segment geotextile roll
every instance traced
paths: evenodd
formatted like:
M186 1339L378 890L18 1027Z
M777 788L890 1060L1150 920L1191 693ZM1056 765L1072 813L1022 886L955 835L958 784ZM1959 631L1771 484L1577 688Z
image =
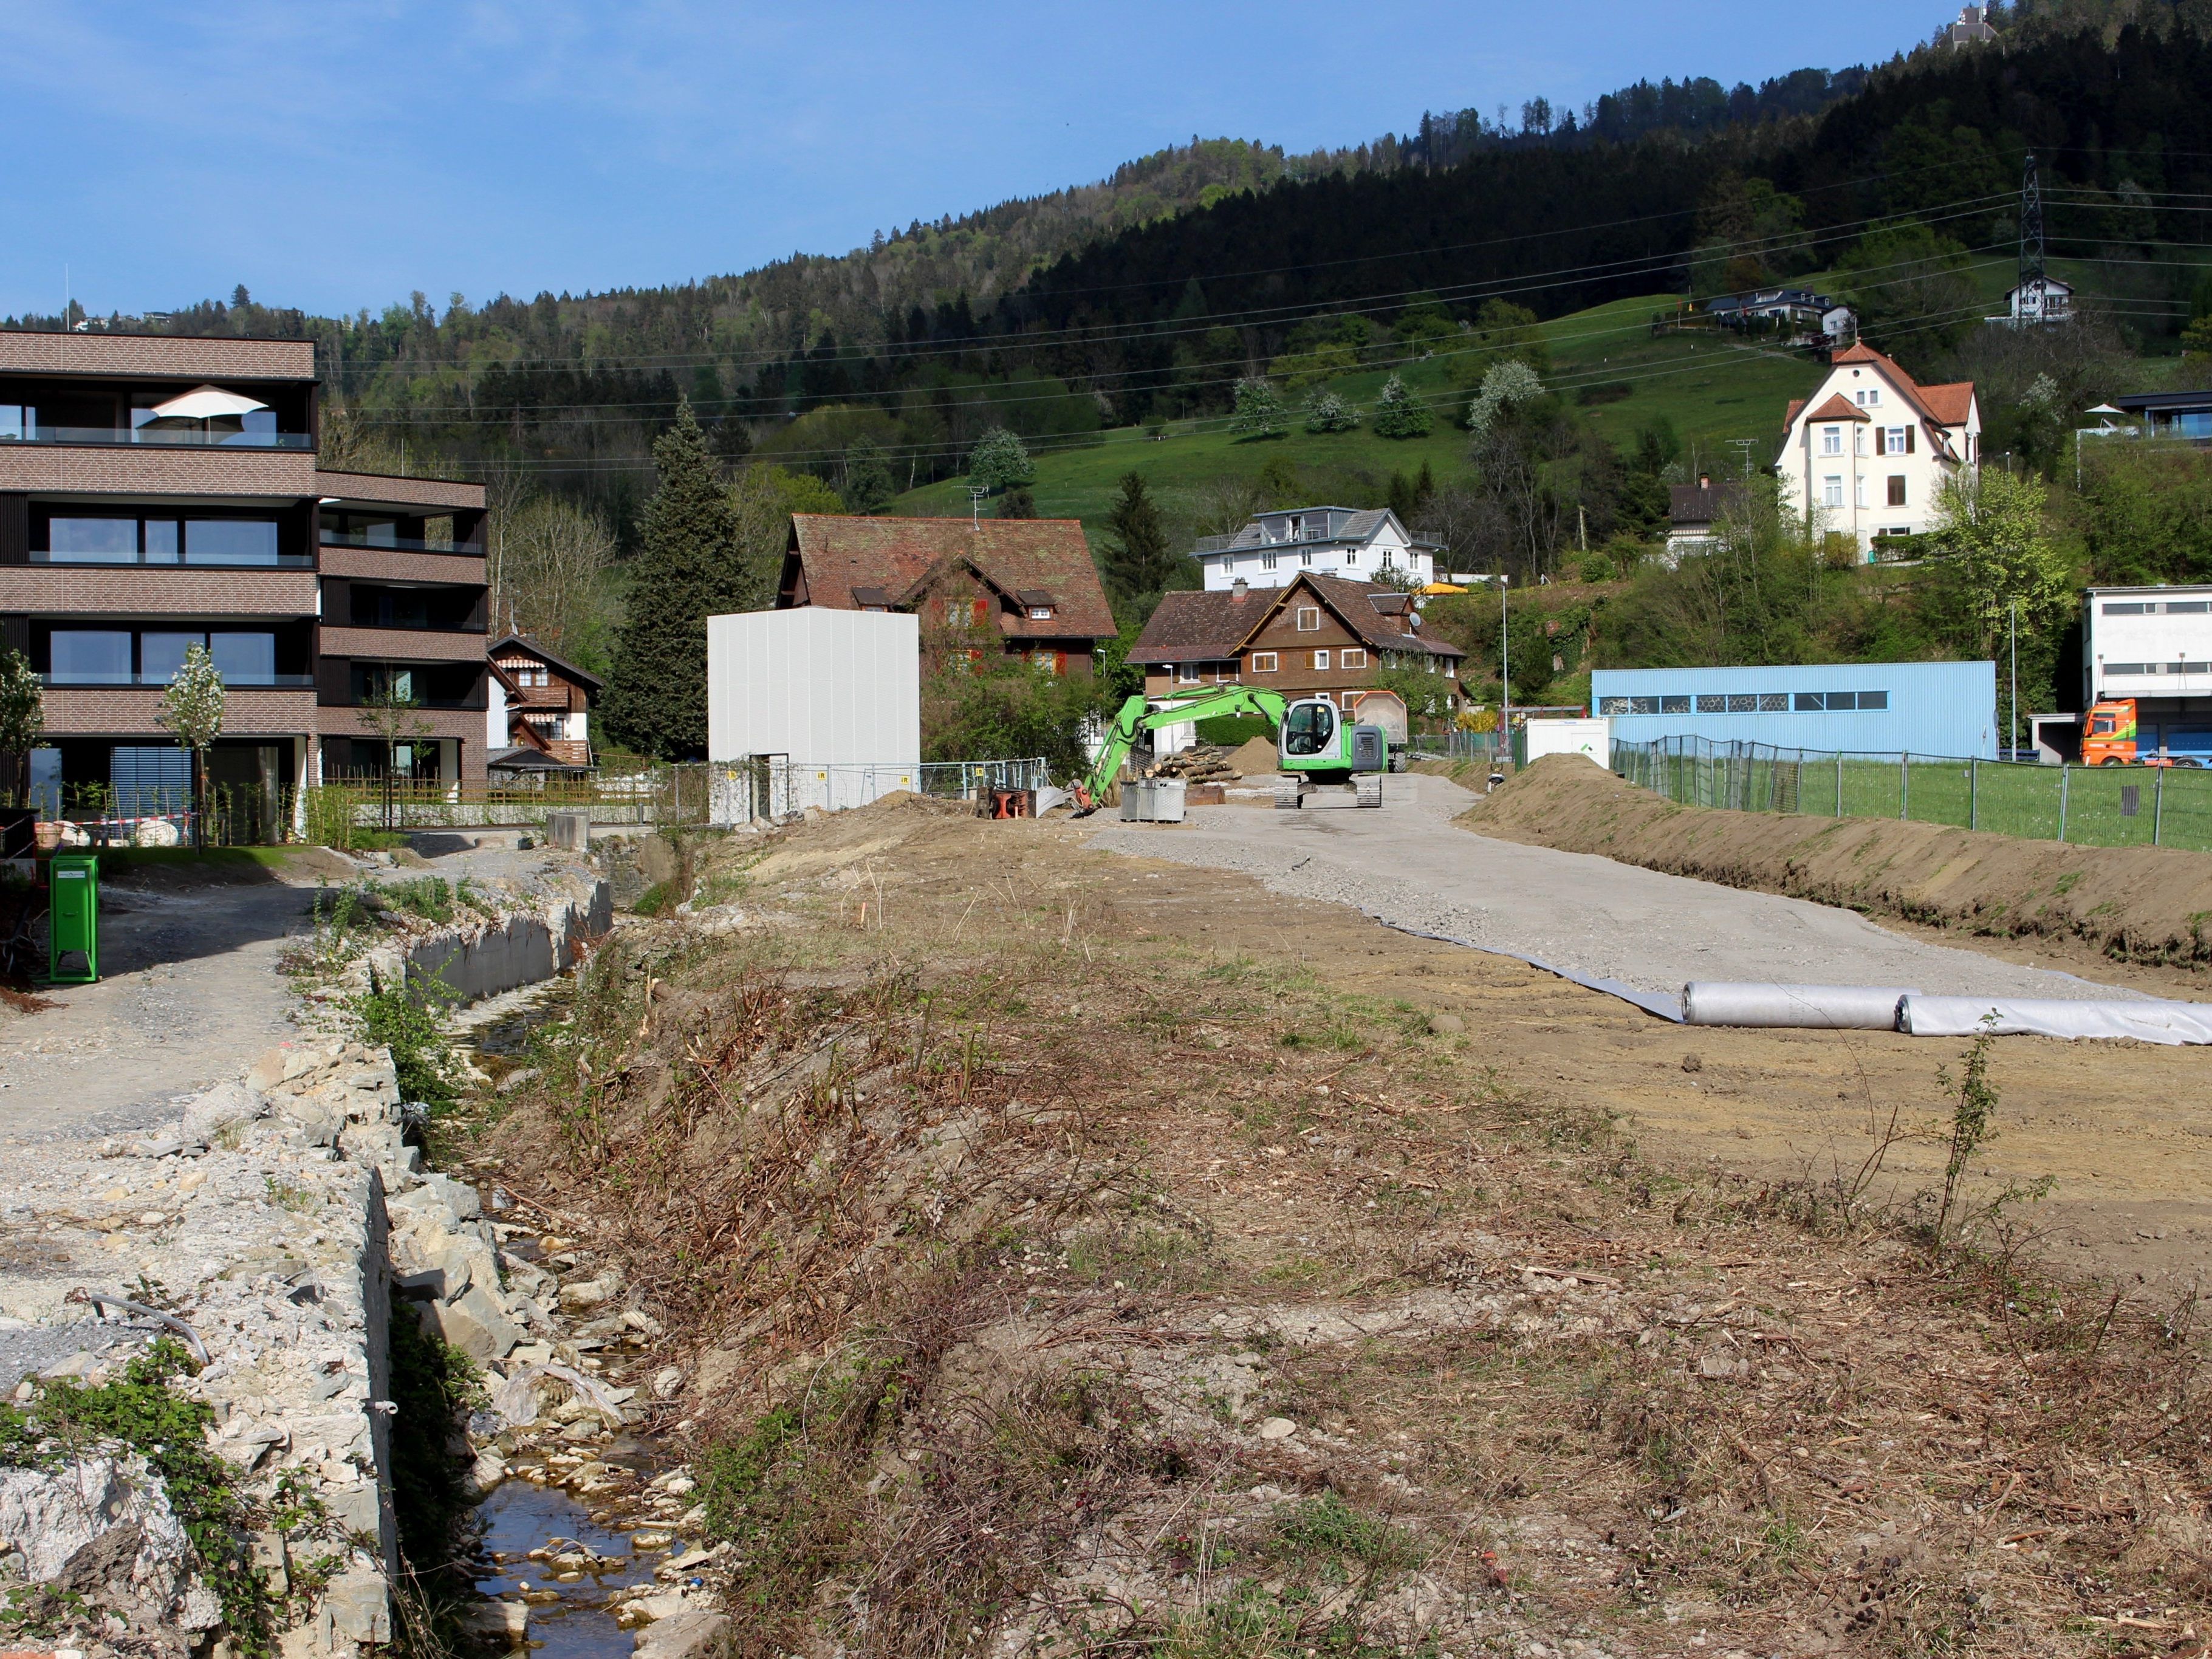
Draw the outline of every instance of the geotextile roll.
M1888 1030L1897 1029L1900 1000L1916 994L1901 988L1733 982L1690 982L1683 988L1683 1023L1692 1025L1770 1028Z
M2165 1045L2212 1044L2212 1005L2154 1000L2080 1000L2016 998L1934 997L1908 994L1899 1006L1899 1029L1916 1036L1971 1036L1986 1030L1997 1035L2034 1035L2063 1038L2126 1038Z

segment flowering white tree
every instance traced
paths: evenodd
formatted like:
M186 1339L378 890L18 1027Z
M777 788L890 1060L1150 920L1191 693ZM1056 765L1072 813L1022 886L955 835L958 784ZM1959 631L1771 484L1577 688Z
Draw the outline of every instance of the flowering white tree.
M1246 377L1237 381L1230 430L1242 438L1273 438L1286 434L1290 425L1280 398L1272 384L1263 377Z
M0 755L11 757L13 767L11 783L21 804L28 805L30 753L43 729L43 684L21 651L10 650L0 661Z
M205 752L222 732L225 719L226 687L205 647L195 643L187 647L185 659L166 687L155 720L191 754L193 835L195 846L204 846Z

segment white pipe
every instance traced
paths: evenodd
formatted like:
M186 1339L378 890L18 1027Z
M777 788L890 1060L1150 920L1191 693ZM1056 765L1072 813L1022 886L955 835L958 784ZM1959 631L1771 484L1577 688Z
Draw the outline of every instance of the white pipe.
M1900 988L1719 982L1690 982L1683 989L1683 1020L1687 1025L1887 1030L1898 1029L1899 1001L1916 994Z

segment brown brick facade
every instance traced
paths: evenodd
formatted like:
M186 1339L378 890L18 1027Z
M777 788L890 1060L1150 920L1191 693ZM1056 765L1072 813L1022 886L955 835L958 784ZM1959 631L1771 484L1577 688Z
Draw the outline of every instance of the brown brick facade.
M374 580L423 581L483 585L487 580L486 560L480 555L433 554L326 545L319 551L319 567L325 574Z
M319 652L325 656L407 662L484 660L486 644L485 635L420 629L325 627L320 630Z
M311 341L10 331L0 332L0 372L71 375L191 377L208 379L313 380L315 376L314 348Z
M420 709L413 711L412 722L423 729L424 737L461 738L465 745L480 751L486 738L487 715L483 709ZM359 718L364 711L356 708L325 705L314 709L314 728L323 735L370 739L375 737L374 730Z
M272 617L312 617L317 611L317 578L313 571L216 570L164 567L0 566L0 611L88 615L246 615Z
M49 688L45 696L46 730L52 736L148 737L164 743L174 741L156 720L162 694L159 687L131 688ZM312 690L234 689L227 693L223 737L302 735L314 732L318 713Z
M309 497L317 490L313 453L152 447L0 445L0 490L158 496Z
M482 509L485 504L485 492L483 485L462 482L319 471L313 477L319 495L362 500L384 504L462 509Z

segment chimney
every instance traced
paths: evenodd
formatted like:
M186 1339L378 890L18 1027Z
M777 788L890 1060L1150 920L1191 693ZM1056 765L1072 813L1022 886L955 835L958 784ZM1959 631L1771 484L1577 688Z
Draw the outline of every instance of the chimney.
M1249 593L1249 586L1248 580L1239 575L1233 580L1231 589L1232 595L1237 599L1243 599Z
M1710 475L1700 474L1698 480L1698 487L1702 489L1710 489L1711 486Z

